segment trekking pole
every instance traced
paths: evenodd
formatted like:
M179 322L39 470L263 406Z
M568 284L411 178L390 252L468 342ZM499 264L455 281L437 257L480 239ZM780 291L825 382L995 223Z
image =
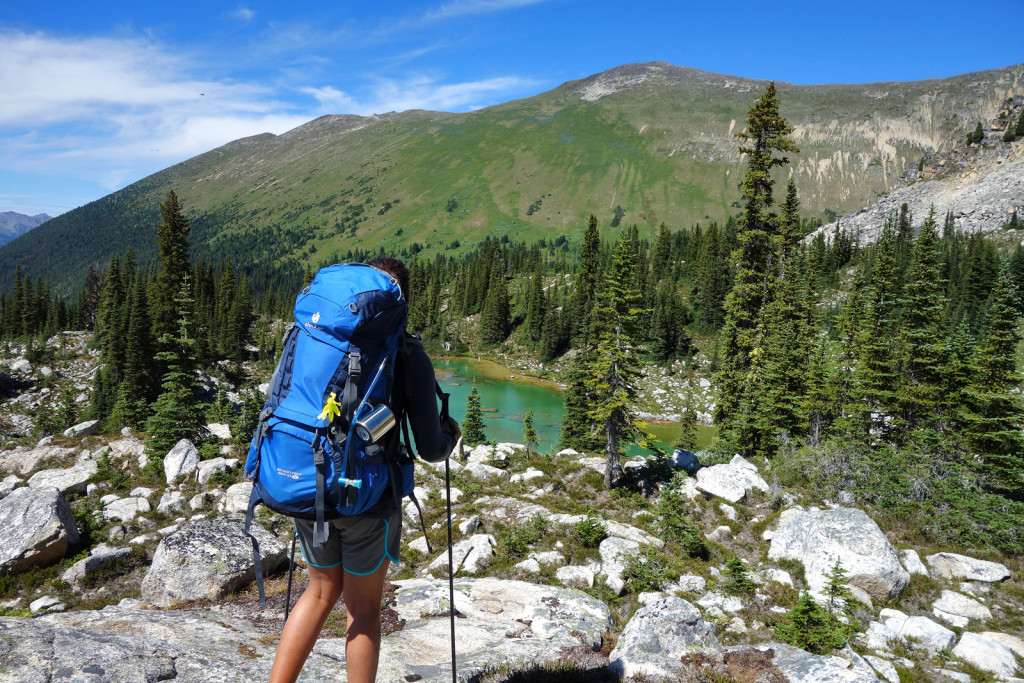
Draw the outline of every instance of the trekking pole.
M294 532L291 547L291 554L289 562L289 570L286 597L286 606L285 610L284 623L286 623L290 610L290 599L292 587L292 582L295 564L294 561L296 546L296 540L298 536L297 532Z
M451 644L452 670L452 683L457 683L456 649L455 632L455 618L453 562L452 525L451 502L450 473L450 466L449 459L445 459L447 513L448 537L448 551L449 585Z

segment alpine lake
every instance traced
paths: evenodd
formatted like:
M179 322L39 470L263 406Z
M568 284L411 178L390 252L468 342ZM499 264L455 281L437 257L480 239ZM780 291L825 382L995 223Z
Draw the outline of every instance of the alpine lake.
M489 441L523 443L523 418L528 410L533 409L533 418L539 441L537 449L541 452L554 451L559 437L563 406L560 386L554 381L513 374L506 368L494 362L462 357L433 358L436 377L443 391L450 393L449 405L452 416L461 423L465 413L467 400L474 383L480 395L486 436ZM648 423L648 429L655 438L654 445L671 454L671 445L678 435L678 423ZM699 423L697 430L698 448L706 447L713 435L713 428ZM651 451L634 444L627 449L627 456L650 455Z

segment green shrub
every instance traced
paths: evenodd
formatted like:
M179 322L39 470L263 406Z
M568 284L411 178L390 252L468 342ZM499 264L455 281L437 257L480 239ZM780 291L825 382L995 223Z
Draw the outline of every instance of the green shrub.
M608 532L607 527L604 522L599 519L592 517L588 517L576 523L573 529L573 534L582 546L586 548L595 548L599 546L601 542L608 537Z
M725 573L729 578L724 588L725 592L734 595L752 595L756 587L749 575L749 571L746 566L739 557L733 555L726 563Z

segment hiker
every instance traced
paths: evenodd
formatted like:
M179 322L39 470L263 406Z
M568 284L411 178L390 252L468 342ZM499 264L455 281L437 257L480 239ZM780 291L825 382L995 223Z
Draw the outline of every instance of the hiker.
M280 640L270 678L271 683L296 680L338 598L343 598L347 614L346 645L347 680L351 683L367 683L375 680L378 665L381 635L380 615L384 583L390 562L399 562L402 512L394 502L400 498L387 491L373 507L360 514L330 520L327 543L319 548L313 542L314 521L294 518L303 558L308 566L309 584L287 619ZM416 339L408 339L408 363L396 366L395 387L409 380L412 393L406 408L417 452L427 462L440 462L450 456L461 434L455 419L441 420L436 402L434 369L428 356ZM391 275L398 281L403 297L408 300L409 270L399 259L377 258L367 264Z

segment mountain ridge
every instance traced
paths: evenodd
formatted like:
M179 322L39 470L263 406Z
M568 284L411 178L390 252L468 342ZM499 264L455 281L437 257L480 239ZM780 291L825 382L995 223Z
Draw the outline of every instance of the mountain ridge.
M32 216L11 211L6 212L0 212L0 247L52 218L48 214L42 213Z
M130 245L144 263L153 257L152 238L160 198L174 188L192 221L194 254L207 258L232 257L237 263L302 264L357 248L399 251L417 245L433 252L495 234L531 241L556 233L576 236L590 214L597 215L606 234L617 205L625 213L622 224L636 224L648 235L663 221L675 227L725 218L737 212L742 160L733 134L744 129L747 111L767 82L656 62L621 66L560 85L544 93L461 114L418 110L361 116L341 114L322 116L280 135L263 134L234 141L142 179L117 192L65 214L29 239L0 250L0 289L6 288L15 263L36 275L50 274L57 291L76 288L90 265L99 266ZM952 148L976 121L994 117L1005 98L1024 91L1024 64L947 78L905 83L800 86L777 82L782 113L795 126L794 137L801 150L787 171L796 177L805 216L833 216L857 210L891 191L901 174L926 155Z

